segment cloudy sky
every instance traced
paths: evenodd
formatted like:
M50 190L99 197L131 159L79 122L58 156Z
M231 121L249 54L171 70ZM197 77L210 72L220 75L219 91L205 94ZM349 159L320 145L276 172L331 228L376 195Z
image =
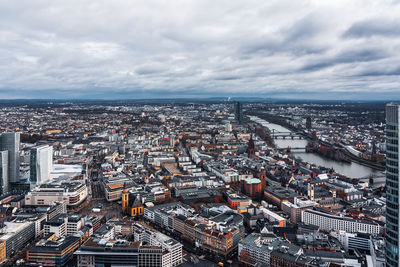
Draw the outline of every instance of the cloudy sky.
M279 98L348 99L400 99L400 1L388 0L321 0L307 1L279 0L275 1L229 0L134 1L36 0L0 1L0 98L96 98L111 99L232 96L253 96Z

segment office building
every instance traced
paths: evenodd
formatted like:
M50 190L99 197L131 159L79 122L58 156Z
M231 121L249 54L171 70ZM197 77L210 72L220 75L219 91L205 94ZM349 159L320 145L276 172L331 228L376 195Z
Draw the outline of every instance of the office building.
M386 107L386 199L387 203L386 210L386 221L387 225L386 242L386 256L387 266L400 266L399 255L400 238L399 231L399 222L400 218L399 203L399 157L399 140L400 130L399 126L400 108L400 104L388 104Z
M283 248L275 250L270 253L270 265L268 266L275 267L280 267L284 266L293 267L316 267L319 265L313 264L312 263L312 259L309 258L301 254L301 248L299 247L293 246L291 247Z
M28 222L4 222L5 226L2 228L0 228L0 232L3 234L0 237L0 264L4 262L7 259L14 255L20 250L28 244L35 236L35 223L27 221Z
M269 245L274 241L279 239L273 233L267 232L269 233L254 233L250 234L240 241L238 245L238 251L239 261L243 264L247 266L254 266L258 265L263 266L269 266L270 262L270 253L272 252L273 246Z
M132 242L125 240L114 241L89 238L75 253L77 256L77 267L84 267L107 266L165 266L162 264L163 250L161 247L151 246L142 246L142 242Z
M68 207L75 207L79 205L87 198L88 192L87 186L85 184L78 182L65 182L61 184L43 184L33 190L29 192L25 195L25 201L26 205L41 205L46 206L50 205L55 202L60 201L65 201Z
M297 223L301 221L301 215L304 210L311 209L315 206L317 206L317 203L308 199L305 197L295 197L294 199L294 203L292 203L288 201L282 203L282 209L286 214L290 216L290 219L292 223Z
M302 223L318 226L321 230L330 231L331 229L340 230L352 233L369 233L374 235L378 235L383 233L383 228L380 224L365 220L358 219L354 219L350 217L340 216L335 215L322 211L313 210L309 209L302 212Z
M45 145L32 148L30 152L30 180L32 183L41 184L46 182L50 180L50 174L53 168L53 150L52 146Z
M20 161L19 157L20 145L20 133L11 132L9 133L3 133L0 138L0 151L4 151L4 150L8 151L8 174L9 182L16 183L14 182L19 182L19 175Z
M264 197L267 202L272 204L280 208L281 209L283 209L283 203L285 202L289 202L294 203L294 198L298 196L294 191L290 190L278 185L273 185L266 187L264 190Z
M252 201L248 196L236 194L237 193L228 193L227 196L228 206L232 209L236 210L239 207L246 207L250 205Z
M175 240L167 236L162 233L155 231L151 228L146 225L138 223L133 223L134 239L136 241L140 241L145 244L149 246L161 247L164 251L163 257L162 258L163 266L177 266L183 262L183 258L182 249L183 245Z
M47 239L42 239L34 245L28 249L26 254L26 258L29 264L40 266L65 266L68 262L73 256L74 251L78 249L80 244L80 238L73 236L68 236L65 238L58 238L54 235L52 235Z
M8 168L8 151L0 151L0 195L5 193L9 191L9 187Z
M109 266L159 266L172 267L181 264L183 260L182 249L182 244L157 231L154 230L145 225L133 224L134 236L134 241L129 241L120 235L117 239L115 230L117 225L115 221L109 221L97 231L75 253L77 256L77 266L82 267Z
M371 250L371 246L373 246L373 241L370 235L369 234L361 233L348 233L345 231L332 231L331 230L330 235L338 239L341 244L343 245L346 250L352 249L354 250L356 249L369 252Z
M57 216L48 221L43 223L44 235L46 236L50 234L55 234L55 236L60 237L58 238L67 236L67 228L68 218L65 214L61 214Z
M235 116L235 120L239 122L239 124L242 124L243 120L243 118L242 103L240 102L235 102L234 107Z

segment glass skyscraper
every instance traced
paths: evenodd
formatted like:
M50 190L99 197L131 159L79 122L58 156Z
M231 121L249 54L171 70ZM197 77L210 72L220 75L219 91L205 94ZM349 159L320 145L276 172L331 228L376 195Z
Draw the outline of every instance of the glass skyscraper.
M8 151L8 176L9 182L19 182L20 157L19 152L20 154L20 133L14 132L8 132L10 133L5 133L1 134L0 141L0 150L4 151Z
M53 162L53 150L52 146L45 145L32 148L30 152L30 182L34 183L39 184L46 182L50 179L50 174L52 170Z
M235 102L234 106L235 116L235 120L236 120L240 123L238 124L242 124L243 120L243 114L242 107L242 103L237 101L238 102Z
M8 168L8 151L0 151L0 195L8 192L9 190Z
M386 240L386 258L387 266L399 266L399 246L400 242L399 235L399 222L400 218L399 205L399 137L400 133L399 130L400 104L395 104L391 103L386 106L386 193L387 197L386 218L387 227Z

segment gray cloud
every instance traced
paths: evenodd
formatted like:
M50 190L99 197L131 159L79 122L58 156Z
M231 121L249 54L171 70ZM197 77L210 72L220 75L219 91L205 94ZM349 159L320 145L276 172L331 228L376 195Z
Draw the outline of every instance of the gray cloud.
M34 1L0 1L0 98L80 98L104 98L244 95L293 97L306 95L324 98L351 95L362 92L368 98L375 92L400 93L398 64L399 60L400 36L396 20L400 14L400 6L389 0L325 1L308 0L300 1L279 0L269 1L210 1L126 1L122 0L108 1L54 1L46 0Z
M358 74L361 76L400 76L400 66L398 66L394 68L393 67L382 69L373 69L364 71Z
M378 49L361 49L363 48L357 50L355 49L350 50L341 52L329 58L322 59L318 59L317 61L309 63L302 67L301 70L306 71L312 71L319 70L325 68L334 66L338 64L355 63L374 61L388 57L390 55L386 51Z
M396 20L388 20L384 18L379 19L371 19L354 23L343 35L344 37L349 38L354 38L367 37L375 36L400 37L400 23L397 18Z

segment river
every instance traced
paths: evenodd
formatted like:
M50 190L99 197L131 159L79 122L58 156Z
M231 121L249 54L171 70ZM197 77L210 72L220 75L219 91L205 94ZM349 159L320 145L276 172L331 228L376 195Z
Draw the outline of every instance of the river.
M305 162L329 168L333 168L337 173L344 175L350 178L361 178L366 177L371 175L376 176L382 176L383 172L363 165L356 162L346 163L348 162L342 162L323 157L317 154L313 153L306 153L304 148L304 151L293 151L293 155L297 158L301 159ZM274 142L278 148L284 148L291 147L295 148L302 147L306 147L308 141L303 139L294 139L289 138L285 139L275 139ZM274 130L277 132L291 132L291 130L276 124L270 123L264 120L257 117L251 116L251 119L256 122L267 128L271 131Z

